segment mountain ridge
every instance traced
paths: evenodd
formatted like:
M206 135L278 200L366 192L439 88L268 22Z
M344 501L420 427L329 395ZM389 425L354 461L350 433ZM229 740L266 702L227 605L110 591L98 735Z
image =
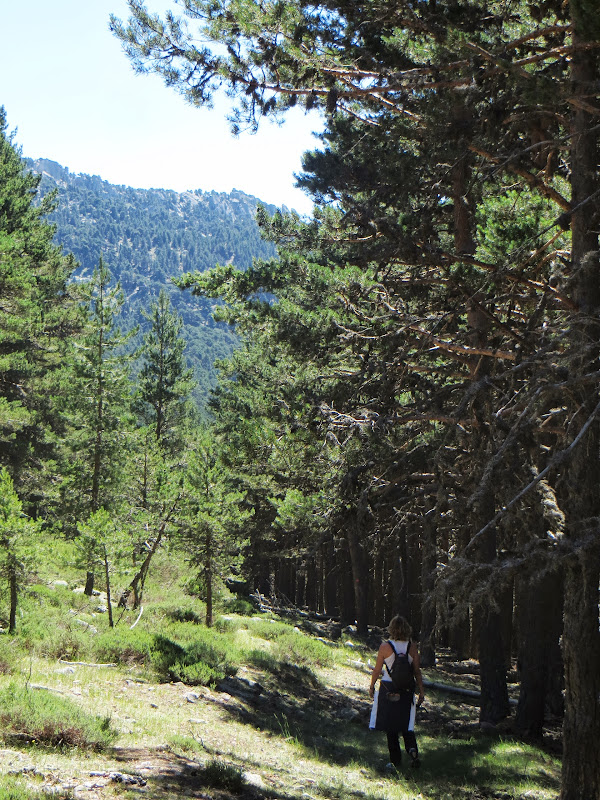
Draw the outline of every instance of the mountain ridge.
M202 406L216 381L215 359L229 356L237 341L234 332L226 326L213 320L212 313L216 301L193 297L190 292L181 292L172 281L186 272L204 271L218 264L232 263L241 269L247 269L255 258L269 259L275 256L275 247L262 239L255 217L257 208L261 204L272 216L279 208L234 188L230 193L192 189L181 192L169 189L137 189L129 186L112 184L98 176L76 173L49 158L24 159L29 169L41 175L40 196L57 191L57 207L48 217L48 221L56 226L55 241L76 258L78 265L73 277L77 280L89 279L101 256L116 282L120 282L126 299L122 319L124 328L141 325L138 341L149 325L142 314L158 296L161 288L167 290L174 308L183 319L187 358L194 369L199 386L195 398Z

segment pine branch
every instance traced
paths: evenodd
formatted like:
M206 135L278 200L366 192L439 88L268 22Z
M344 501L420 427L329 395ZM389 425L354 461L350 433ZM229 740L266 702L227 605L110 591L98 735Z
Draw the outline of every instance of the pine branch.
M501 508L494 517L479 531L473 536L465 548L465 554L469 551L476 542L492 527L518 502L548 474L553 469L565 462L579 443L593 422L600 413L600 401L596 406L571 444L566 448L554 454L545 468L506 505Z

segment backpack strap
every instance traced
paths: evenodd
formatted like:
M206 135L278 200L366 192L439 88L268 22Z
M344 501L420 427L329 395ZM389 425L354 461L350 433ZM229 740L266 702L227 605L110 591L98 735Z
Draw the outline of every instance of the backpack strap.
M398 653L393 644L391 640L386 641L391 647L393 651L395 657L394 661L397 657ZM391 681L391 677L392 678L390 669L387 663L384 660L384 665L390 678Z

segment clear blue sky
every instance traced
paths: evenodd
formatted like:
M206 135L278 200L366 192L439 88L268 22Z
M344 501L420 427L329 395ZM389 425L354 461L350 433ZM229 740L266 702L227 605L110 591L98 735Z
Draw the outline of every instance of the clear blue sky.
M194 189L226 191L236 188L272 203L307 213L312 205L306 196L294 187L293 173L301 170L301 153L318 145L311 132L320 127L319 118L296 109L281 126L267 121L256 135L244 134L234 139L225 118L225 99L213 109L194 109L155 75L136 75L107 25L110 12L123 19L128 18L127 0L0 0L0 25L3 31L0 52L0 104L5 106L10 130L17 129L16 140L25 157L46 157L68 167L71 172L98 175L109 182L141 188ZM151 0L150 9L156 11L174 7L173 0Z

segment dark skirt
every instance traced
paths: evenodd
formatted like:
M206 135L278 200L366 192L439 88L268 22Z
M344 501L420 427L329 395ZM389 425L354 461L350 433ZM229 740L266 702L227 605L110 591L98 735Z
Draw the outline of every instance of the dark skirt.
M415 717L414 693L410 690L398 691L388 687L389 682L381 681L374 698L369 728L375 730L402 733L413 730Z

